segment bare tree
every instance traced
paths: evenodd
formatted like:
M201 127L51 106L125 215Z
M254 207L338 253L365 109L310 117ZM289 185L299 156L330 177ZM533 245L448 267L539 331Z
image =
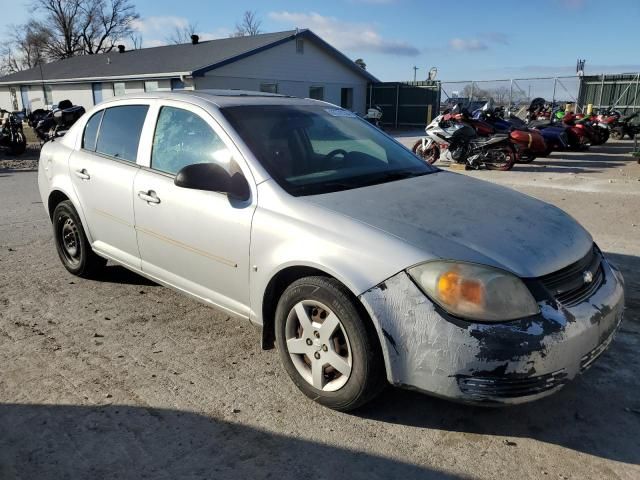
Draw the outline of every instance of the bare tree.
M176 26L172 34L165 38L166 42L172 44L176 44L191 43L191 36L196 34L197 30L197 24L190 23L187 25L181 26Z
M90 54L105 53L111 51L119 41L131 36L133 32L133 23L139 16L130 0L83 0L81 5L82 15L81 46L84 54Z
M142 48L143 40L142 36L141 34L132 32L129 36L129 40L132 46L132 49L136 50Z
M230 36L237 37L248 36L252 36L257 35L261 33L261 28L262 22L257 16L257 12L248 10L244 12L241 22L236 23L236 31Z
M40 38L46 38L46 42L38 41L38 56L41 61L53 61L78 55L103 53L111 51L117 43L133 34L133 23L139 17L131 0L33 0L31 5L36 18L25 25L14 27L14 31L26 31ZM11 55L5 54L5 59L14 59L12 65L18 68L28 68L33 62L21 60L34 58L28 47L34 42L25 42L23 38L11 38L9 42Z
M354 63L364 70L366 70L367 65L366 64L362 58L359 58L355 60Z
M500 86L490 91L491 96L496 104L501 105L505 105L508 103L510 90L507 86Z
M34 0L32 5L35 12L40 13L43 17L42 24L46 30L50 33L50 40L45 53L49 59L54 60L68 58L82 53L82 42L83 4L84 0Z
M10 27L11 34L8 42L6 42L0 50L0 70L4 73L13 73L25 69L32 68L46 61L44 56L50 38L47 30L38 22L34 20L30 20L27 24L18 27L14 26Z

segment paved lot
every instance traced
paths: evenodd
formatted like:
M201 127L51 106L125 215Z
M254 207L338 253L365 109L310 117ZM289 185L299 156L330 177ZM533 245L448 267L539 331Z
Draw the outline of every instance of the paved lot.
M595 149L587 155L556 155L507 172L462 172L471 176L506 185L562 207L583 223L626 276L628 301L625 324L610 349L588 373L553 397L532 404L504 409L471 408L392 388L357 414L341 414L324 409L299 394L279 365L276 351L261 352L257 328L204 306L112 265L101 281L78 280L63 270L54 250L50 228L36 189L36 176L25 161L9 164L0 160L0 172L0 448L0 479L207 478L544 478L553 479L640 478L640 378L638 374L640 343L640 167L627 153L631 144L622 142ZM400 140L410 144L412 137L405 133Z

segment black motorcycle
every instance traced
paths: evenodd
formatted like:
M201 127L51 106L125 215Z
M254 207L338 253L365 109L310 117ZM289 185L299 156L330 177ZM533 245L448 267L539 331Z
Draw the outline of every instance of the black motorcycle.
M43 114L39 112L38 116L34 116L33 123L35 123L34 131L38 137L43 143L57 137L63 136L71 127L85 112L84 106L74 106L71 101L67 100L60 101L57 107L50 111Z
M640 124L633 121L640 115L640 112L636 112L628 116L620 118L611 129L611 137L615 139L621 140L628 135L632 139L638 134L640 134Z
M14 156L21 155L26 149L26 138L23 130L22 123L18 116L14 113L0 109L0 147L6 149L7 153Z

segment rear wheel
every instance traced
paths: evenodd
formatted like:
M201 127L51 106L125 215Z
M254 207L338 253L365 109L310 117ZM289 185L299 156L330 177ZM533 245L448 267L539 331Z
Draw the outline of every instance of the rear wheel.
M286 289L279 301L276 311L276 339L281 360L285 369L298 388L310 398L327 407L342 411L352 410L371 400L386 385L381 351L375 331L363 316L356 300L344 286L334 279L315 276L298 279Z
M440 152L438 147L434 144L427 148L424 148L422 140L418 140L414 145L412 149L413 153L414 153L426 161L427 163L432 164L436 162L439 158Z
M72 203L68 199L58 204L55 209L53 215L53 225L56 248L59 256L65 268L70 272L75 275L83 277L94 277L106 264L106 260L94 253L85 234L81 221Z
M509 144L494 148L488 151L484 162L487 169L492 170L497 170L506 171L512 168L516 161L516 153L515 149L512 145Z

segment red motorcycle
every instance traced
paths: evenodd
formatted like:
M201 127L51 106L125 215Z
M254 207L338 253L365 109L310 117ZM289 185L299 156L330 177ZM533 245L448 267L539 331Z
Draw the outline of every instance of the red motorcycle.
M605 143L609 137L609 129L605 126L599 126L590 120L591 117L587 117L581 114L575 114L572 112L566 112L562 120L564 124L575 130L578 134L582 133L589 141L590 145L600 145Z

